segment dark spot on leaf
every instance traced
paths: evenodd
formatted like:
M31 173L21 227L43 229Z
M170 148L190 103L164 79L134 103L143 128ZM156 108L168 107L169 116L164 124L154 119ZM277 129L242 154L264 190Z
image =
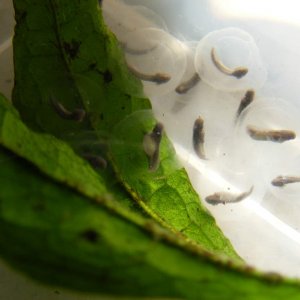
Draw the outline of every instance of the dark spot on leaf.
M95 243L97 242L99 238L99 234L93 229L88 229L86 230L81 233L81 237L85 239L87 241L91 243Z
M129 99L131 99L131 96L130 95L126 93L127 94L124 94L125 97Z
M252 266L246 265L244 269L246 271L244 272L250 273L254 273L256 271L254 267Z
M227 262L227 266L229 266L231 268L235 266L235 262L233 260L229 259Z
M91 70L95 70L97 66L97 63L93 62L95 63L91 63L89 66L90 71Z
M16 17L15 15L17 21L20 22L25 20L27 16L27 11L20 11L17 15L16 13Z
M122 106L121 109L124 110L125 110L125 106Z
M60 295L60 292L57 290L55 290L54 293L58 295Z
M113 281L116 286L118 286L118 284L121 284L121 280L116 278L114 278L116 277L111 275L112 270L106 267L103 267L103 269L102 267L98 276L98 279L99 281L102 285L108 283L106 284L111 284L113 277Z
M104 120L104 116L103 113L100 113L100 120L104 121L102 120Z
M44 203L35 203L32 207L34 211L40 212L45 211L46 208Z
M268 280L270 284L275 284L275 285L280 283L284 280L283 279L282 275L279 274L275 272L269 272L267 273L266 274L266 279Z
M77 56L79 52L79 47L80 49L81 42L79 42L73 39L71 42L63 42L63 47L65 51L71 59L75 59Z
M113 77L112 76L111 72L108 70L106 70L103 74L104 81L107 83L111 82Z
M89 154L85 153L87 154L83 154L83 158L85 158L90 164L93 168L98 169L105 169L107 166L107 162L103 157L99 155Z

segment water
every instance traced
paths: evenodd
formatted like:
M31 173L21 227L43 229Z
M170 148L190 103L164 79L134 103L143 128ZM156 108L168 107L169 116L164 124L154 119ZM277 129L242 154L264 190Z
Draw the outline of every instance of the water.
M104 3L105 18L119 39L131 48L146 50L138 55L126 53L127 62L144 74L167 73L172 79L164 85L144 81L144 92L150 97L156 118L164 124L168 135L174 143L177 153L187 170L194 186L202 199L216 192L229 192L236 194L248 191L253 186L251 195L239 203L214 206L204 203L216 218L218 224L229 238L238 252L247 262L267 271L278 271L291 276L299 276L300 224L300 183L293 183L280 188L271 184L272 180L280 175L300 176L300 155L299 146L300 124L298 118L300 112L297 87L300 78L298 53L300 49L299 28L300 20L283 0L272 2L273 10L266 16L263 9L268 5L268 1L256 2L246 1L243 7L233 0L226 1L226 7L219 1L167 1L129 1L111 0ZM248 126L254 126L263 131L278 130L291 130L297 137L282 143L254 140L248 133ZM200 159L194 152L192 137L194 121L200 116L204 119L205 141L204 146L207 160ZM249 88L255 91L254 100L236 120L237 111L241 100ZM199 74L201 80L183 94L177 94L175 90L180 83L190 80L194 74ZM229 73L239 66L247 70L247 74L238 79ZM109 11L119 6L123 8L113 15ZM214 49L217 63L212 61L212 49Z

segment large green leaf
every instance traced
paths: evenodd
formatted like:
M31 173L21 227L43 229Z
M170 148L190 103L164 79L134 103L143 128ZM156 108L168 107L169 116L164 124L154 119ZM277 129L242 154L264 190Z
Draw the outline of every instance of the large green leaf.
M0 176L1 181L0 198L0 253L11 264L35 278L48 283L86 291L131 297L135 296L168 297L191 299L284 299L300 299L300 283L286 280L275 274L261 275L250 268L226 259L219 258L160 227L157 223L130 211L113 199L96 203L42 174L36 167L0 146L0 159L1 163ZM47 143L47 134L44 141Z
M224 237L211 215L201 204L198 196L190 184L187 174L176 162L175 153L168 139L164 136L161 148L161 165L157 172L149 172L146 154L141 149L143 134L151 130L155 122L151 112L142 112L151 107L148 99L142 98L142 84L130 75L118 44L103 22L97 0L78 1L56 0L43 1L15 0L17 26L14 41L14 51L16 84L14 90L13 100L24 121L36 130L51 133L70 142L77 152L82 151L76 146L86 143L85 147L111 160L115 173L127 190L141 207L142 211L148 213L163 225L213 251L224 253L232 257L238 257L228 240ZM53 98L69 109L83 108L88 113L83 123L62 119L53 108ZM116 175L110 169L99 174L108 189L120 195L123 200L127 199L122 188L116 182ZM85 136L94 132L93 141ZM103 142L110 145L107 151L107 147L99 146Z

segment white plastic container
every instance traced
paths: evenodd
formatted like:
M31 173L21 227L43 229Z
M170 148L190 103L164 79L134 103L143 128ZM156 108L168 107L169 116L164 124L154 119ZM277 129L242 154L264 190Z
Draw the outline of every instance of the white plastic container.
M114 30L114 22L122 26L123 32L120 36L120 28L115 32L122 43L128 36L139 47L148 46L140 35L141 30L149 33L153 30L165 31L168 38L158 43L169 49L169 57L161 62L158 58L155 72L164 71L174 78L173 84L163 86L145 82L145 92L151 99L156 117L165 125L167 133L174 143L177 153L182 160L196 189L207 207L214 215L218 224L229 238L237 251L248 262L265 271L276 271L292 276L300 276L299 268L300 258L300 183L292 183L282 187L274 186L271 182L278 176L300 176L300 149L299 145L300 127L300 104L298 88L300 77L300 61L299 57L300 45L300 16L294 13L297 9L297 3L289 1L250 1L193 0L181 1L113 0L104 2L104 11L109 13L110 5L127 7L110 19L110 25ZM253 185L254 189L250 196L238 203L213 206L206 203L204 198L216 192L229 192L236 194L248 191ZM251 125L262 131L286 130L291 131L296 138L282 143L269 141L260 141L251 137L250 131ZM207 160L198 158L193 148L192 134L194 121L200 116L204 119L205 140L204 147ZM164 57L166 51L157 49L156 53L149 51L146 55L130 56L129 63L139 62L141 66L153 65L151 56ZM180 76L179 84L188 80L196 73L201 79L190 89L183 93L176 93L174 86ZM255 91L254 101L237 118L237 113L241 100L250 89ZM239 78L235 77L233 71L239 69L246 69L245 74ZM148 8L136 17L136 4ZM131 20L139 30L127 24L127 20ZM184 55L186 60L185 69L182 73ZM145 66L144 73L154 72ZM146 40L152 39L150 33ZM134 21L141 22L139 27ZM180 58L178 63L174 57Z
M203 199L208 195L218 191L244 192L254 185L253 193L241 203L212 206L204 202L216 218L217 222L238 252L247 262L267 271L277 271L292 276L300 276L299 268L300 258L300 183L280 188L273 186L270 182L278 175L300 175L300 154L299 139L283 143L261 142L251 139L247 133L248 124L274 129L290 129L300 136L300 104L298 86L300 79L300 16L298 12L298 3L294 1L249 0L245 1L229 0L225 1L217 0L126 0L103 0L103 7L107 21L121 42L140 49L155 46L154 50L140 56L126 54L128 61L143 72L165 71L173 77L168 84L159 86L145 82L145 92L150 96L157 118L164 123L166 130L191 177L192 183ZM41 286L2 265L1 271L0 295L6 295L6 299L65 299L106 299L97 297L74 294L59 289L60 295L54 289ZM13 70L11 40L13 29L13 13L11 0L0 0L0 90L10 99L13 82ZM194 153L192 143L193 122L200 114L205 120L205 149L208 160L201 160ZM218 58L229 68L243 65L251 71L239 81L220 72L211 61L211 47L216 47ZM255 99L246 110L239 122L235 122L236 112L246 89L255 88ZM184 94L175 93L175 89L178 84L191 78L197 71L203 80ZM217 38L221 36L221 43Z

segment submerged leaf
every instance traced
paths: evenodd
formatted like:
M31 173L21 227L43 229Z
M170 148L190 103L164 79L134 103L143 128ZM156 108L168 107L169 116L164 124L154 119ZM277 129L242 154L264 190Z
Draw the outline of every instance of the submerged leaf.
M162 224L213 251L221 252L233 257L238 257L228 240L223 235L212 217L199 202L199 198L192 187L185 171L176 164L174 149L165 137L161 146L162 166L157 172L150 174L147 169L147 157L140 149L143 130L149 131L155 121L152 116L144 120L140 119L136 125L124 126L129 130L118 134L118 129L131 120L129 115L137 111L151 108L149 99L143 98L141 83L131 76L116 40L104 24L96 0L80 1L52 0L42 2L26 1L14 0L17 22L14 46L16 85L14 91L13 100L24 121L35 129L51 133L70 142L70 135L77 153L76 145L83 142L82 137L87 132L94 132L94 141L88 141L84 148L88 148L107 159L111 158L118 178L144 210ZM68 110L83 109L86 113L86 118L81 122L62 117L53 106L53 99ZM127 199L120 186L116 183L115 174L110 171L101 172L100 176L110 191L114 189L123 199ZM108 149L113 153L107 153L107 148L97 145L97 139L114 146ZM131 142L135 143L135 148L130 146ZM88 145L89 142L96 145ZM122 144L117 140L122 140Z

